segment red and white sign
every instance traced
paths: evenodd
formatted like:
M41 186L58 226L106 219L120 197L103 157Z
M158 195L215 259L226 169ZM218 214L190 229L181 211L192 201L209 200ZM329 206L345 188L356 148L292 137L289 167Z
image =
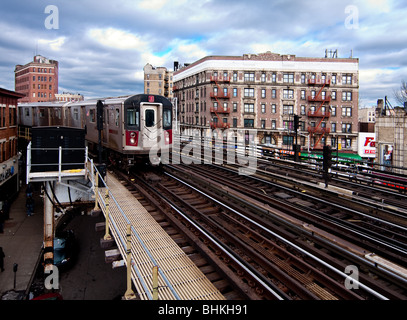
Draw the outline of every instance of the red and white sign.
M361 132L359 133L358 144L358 153L363 159L363 157L374 158L376 154L376 140L375 142L376 137L375 133L369 133Z

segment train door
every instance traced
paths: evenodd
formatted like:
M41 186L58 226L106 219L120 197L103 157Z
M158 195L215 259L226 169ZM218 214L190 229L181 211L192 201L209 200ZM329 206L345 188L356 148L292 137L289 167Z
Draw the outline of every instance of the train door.
M150 148L156 146L158 136L159 118L159 105L145 104L141 104L142 126L142 144L144 148Z

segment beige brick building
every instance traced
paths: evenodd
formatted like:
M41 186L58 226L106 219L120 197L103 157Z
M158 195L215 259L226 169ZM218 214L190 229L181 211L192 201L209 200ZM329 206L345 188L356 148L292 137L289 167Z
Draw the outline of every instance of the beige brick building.
M303 149L320 150L324 144L340 147L342 152L357 152L358 114L359 80L359 61L355 58L306 58L268 52L260 54L245 54L241 56L207 56L174 72L174 95L177 99L178 118L181 132L195 129L204 130L210 128L233 128L245 132L245 137L254 138L258 144L265 143L281 148L290 149L294 141L293 120L295 114L301 116L298 140Z
M379 98L376 113L375 123L376 143L376 155L375 162L379 164L386 164L397 167L402 167L407 168L407 108L397 107L390 110L385 110L383 100ZM407 174L407 170L394 169L393 172ZM389 168L382 167L383 170L389 170Z
M154 67L150 64L146 64L144 68L144 94L155 94L163 96L170 99L173 97L173 72L168 70L164 67Z

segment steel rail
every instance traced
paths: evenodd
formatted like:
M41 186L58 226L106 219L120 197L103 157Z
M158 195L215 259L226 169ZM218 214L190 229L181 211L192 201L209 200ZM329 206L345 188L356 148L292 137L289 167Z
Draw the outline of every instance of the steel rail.
M165 200L169 206L173 209L204 235L213 242L220 248L221 248L226 255L234 261L247 272L266 289L279 300L284 300L284 298L276 292L266 283L248 268L238 259L230 251L226 246L217 240L202 228L193 220L186 215L176 206L167 199L161 196L163 200ZM170 175L171 174L165 173L168 175L177 180L177 178Z
M348 275L334 267L295 244L274 232L266 228L257 222L249 218L232 208L226 205L209 195L205 193L184 181L166 172L165 174L189 187L190 188L204 195L213 201L224 207L252 223L266 232L272 235L280 240L296 249L309 257L320 263L334 272L348 280L349 276ZM357 280L352 278L352 281L359 286L371 294L382 300L389 300L388 298Z

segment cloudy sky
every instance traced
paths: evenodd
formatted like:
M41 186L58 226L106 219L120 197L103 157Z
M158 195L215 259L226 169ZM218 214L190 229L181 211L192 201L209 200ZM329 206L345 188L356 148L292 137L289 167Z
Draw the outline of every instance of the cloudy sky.
M35 53L59 61L59 92L80 93L89 98L139 93L143 91L143 68L146 63L173 69L173 62L190 63L208 55L232 55L241 56L246 53L260 53L269 51L281 54L291 54L302 57L325 57L325 49L338 50L338 57L359 57L360 81L360 107L375 105L378 98L388 97L393 106L398 105L394 98L394 91L400 88L401 80L407 80L407 7L405 0L351 0L347 1L331 0L162 0L1 0L0 37L0 87L14 90L14 69L16 64L25 64L31 61Z

